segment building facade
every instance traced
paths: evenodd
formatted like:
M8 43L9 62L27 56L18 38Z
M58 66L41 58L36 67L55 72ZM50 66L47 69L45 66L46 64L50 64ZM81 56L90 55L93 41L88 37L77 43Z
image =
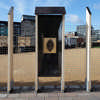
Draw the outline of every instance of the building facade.
M0 21L0 36L8 36L8 22L6 21ZM19 22L14 22L13 26L14 26L13 30L14 32L14 36L19 35L21 35L21 23Z
M7 53L7 52L8 47L7 49L8 42L8 22L6 21L0 21L0 53ZM18 35L22 34L21 33L21 23L19 22L14 22L13 25L14 29L13 27L13 34L14 32L13 37L13 41L14 51L15 53L18 47Z
M21 21L22 22L14 22L13 25L13 40L14 52L17 52L19 48L22 48L23 50L23 47L19 47L18 44L18 39L22 37L23 37L27 40L24 41L28 42L26 44L30 41L30 46L29 46L26 48L24 45L24 49L27 49L27 51L29 50L30 52L30 50L34 51L35 49L35 16L23 15ZM6 41L7 43L8 33L8 22L6 21L0 21L0 42L1 40L0 45L1 45L0 48L2 48L2 44L1 46L2 42L4 45L3 41ZM7 49L7 44L6 47ZM4 40L5 39L7 40Z
M7 36L8 34L8 22L6 21L0 21L0 36Z
M92 34L92 38L91 36L93 42L95 42L99 40L100 40L100 30L93 30Z
M18 50L18 36L22 35L21 34L21 23L19 22L14 22L13 27L13 34L14 32L13 36L13 40L14 52L17 52Z
M79 37L80 35L80 37L83 36L81 37L86 37L87 26L85 25L78 25L76 29L76 31ZM91 29L93 32L94 29L91 25ZM91 33L92 35L92 32Z
M14 22L13 27L14 27L13 30L13 34L14 32L13 36L14 38L13 37L13 41L15 48L17 45L17 38L20 34L21 36L21 23L19 22ZM0 36L8 36L8 22L6 21L0 21Z
M31 45L30 43L31 47L33 47L35 50L35 16L23 15L21 21L21 36L30 37L31 41Z

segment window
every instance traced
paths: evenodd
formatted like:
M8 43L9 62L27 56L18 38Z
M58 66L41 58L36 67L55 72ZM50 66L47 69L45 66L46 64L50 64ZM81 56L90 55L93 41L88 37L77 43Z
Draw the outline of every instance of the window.
M6 24L2 23L0 23L1 26L2 24L2 26Z

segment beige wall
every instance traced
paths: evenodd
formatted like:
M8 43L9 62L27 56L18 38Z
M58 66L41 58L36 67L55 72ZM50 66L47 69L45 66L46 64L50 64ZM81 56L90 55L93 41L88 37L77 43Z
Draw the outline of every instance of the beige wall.
M70 49L64 50L64 64L65 76L65 80L66 82L71 81L85 81L86 64L86 49L82 49L84 48L80 49ZM34 82L35 64L35 54L34 52L32 53L24 53L14 54L14 81L25 82ZM93 48L91 51L91 76L92 74L91 79L94 80L99 80L100 82L100 49L98 48ZM6 82L7 80L7 74L8 66L7 59L7 55L0 55L0 82ZM60 78L58 77L56 78L40 78L41 83L42 82L51 81L59 81L60 83Z

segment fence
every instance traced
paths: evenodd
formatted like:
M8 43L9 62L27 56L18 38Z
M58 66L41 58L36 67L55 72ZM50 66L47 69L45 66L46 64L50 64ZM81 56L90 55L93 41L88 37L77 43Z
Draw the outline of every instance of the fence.
M65 87L67 91L72 91L73 89L74 88L80 90L85 90L86 88L86 70L86 48L87 38L86 40L87 25L65 25L65 40L64 59L64 65L65 83ZM13 77L14 85L13 83L13 88L15 91L18 90L23 91L23 88L28 91L29 90L33 91L34 87L35 75L34 77L35 69L35 51L34 53L35 48L31 43L33 39L34 35L29 36L23 35L25 36L17 35L13 35ZM93 28L91 27L92 30L91 34L92 36L91 41L92 39L91 58L91 71L92 89L98 85L99 85L100 78L99 77L99 63L100 65L99 58L99 48L100 44L99 39L99 29L94 29L99 26L94 25ZM8 48L7 42L7 36L0 36L0 57L1 61L0 74L0 87L4 87L6 88L0 88L1 92L3 89L6 90L7 90L7 83L8 75L7 69L8 71L8 64L7 66L8 58L7 60L8 54L7 56ZM55 77L49 78L51 77L45 77L47 78L41 77L43 78L39 78L40 82L42 86L49 84L51 85L59 86L60 82L60 77ZM24 87L27 86L29 87Z
M97 90L95 91L100 90L100 86L99 88L100 83L100 79L99 75L100 71L99 67L100 65L100 60L99 62L100 56L99 52L100 44L100 37L99 39L100 35L100 30L99 32L100 28L100 25L93 25L94 29L92 32L92 41L93 39L92 43L91 54L91 74L92 88L93 92L95 90Z
M79 25L71 26L67 25L65 26L68 31L66 35L65 36L65 56L64 60L65 64L64 62L66 76L65 80L67 85L69 85L69 87L72 87L72 85L79 85L82 89L83 87L83 90L85 89L86 75L86 44L85 46L86 42L86 25ZM100 26L98 25L92 25L91 30L92 28L91 35L91 50L90 55L91 53L91 59L90 57L91 61L90 74L91 84L91 88L93 91L96 90L100 90L100 79L99 75L100 71L99 67L100 63L99 59L100 59L99 53L100 43L100 33L99 29L100 31ZM78 40L79 38L83 38L83 41L82 39ZM73 32L72 30L75 29L74 31L76 32ZM78 42L75 42L76 41ZM68 43L69 42L71 43ZM82 85L83 83L83 86Z
M65 42L64 56L64 62L65 78L65 82L67 91L72 91L73 87L77 89L74 90L85 90L86 74L86 45L85 45L86 40L86 36L82 37L80 34L76 33L77 32L72 32L73 27L75 27L75 30L73 31L76 31L79 26L79 25L73 26L67 26L66 24L65 29L65 30L69 28L68 32L64 35L68 37L65 37L65 41L66 43L66 39L68 38L72 39L72 43L68 43L70 44L70 48L67 44L67 47L66 44ZM13 41L13 77L14 81L13 92L18 91L29 91L29 90L33 91L34 87L35 75L34 77L35 69L35 53L34 49L31 45L31 37L33 36L22 36L14 35L13 38L14 38ZM2 66L0 72L1 79L1 83L3 83L3 79L5 83L5 85L3 84L1 84L1 88L4 85L6 88L7 82L7 62L7 51L6 53L4 49L3 51L0 52L1 54L1 58L2 62L1 64ZM43 78L39 78L41 86L50 85L59 86L60 84L60 77L41 77ZM86 25L80 25L82 26L83 26L82 30L85 29ZM91 51L92 53L95 49L95 46L93 46L93 50ZM96 39L97 38L93 39L96 40ZM80 40L80 41L78 40L79 38ZM4 59L2 59L3 56ZM98 74L96 73L95 73L96 75ZM1 48L3 47L2 45ZM93 57L94 53L92 56ZM94 59L95 60L98 58ZM99 69L98 72L99 74ZM22 90L25 89L27 90ZM81 29L80 30L81 32ZM93 42L94 44L94 41ZM7 46L6 47L7 49ZM95 64L95 61L94 62ZM3 73L4 72L6 73ZM27 86L29 87L26 87Z
M8 75L7 76L8 72L8 57L7 53L8 49L7 41L7 37L2 38L4 37L0 37L0 93L3 93L1 92L6 93L7 89L7 77Z
M14 83L15 91L23 91L23 88L27 87L26 88L25 92L26 90L28 91L33 89L34 83L34 74L35 68L34 70L35 62L35 50L33 45L31 44L32 40L32 38L31 40L32 36L16 36L15 34L15 38L19 39L18 40L16 53L14 53L13 62L14 62L13 65L14 70L13 68L14 74Z
M66 25L65 28L66 32L65 37L65 43L64 56L64 60L65 76L65 82L67 89L66 87L66 91L74 91L72 90L76 91L79 90L77 91L81 90L81 91L86 89L86 27L88 26L84 25Z

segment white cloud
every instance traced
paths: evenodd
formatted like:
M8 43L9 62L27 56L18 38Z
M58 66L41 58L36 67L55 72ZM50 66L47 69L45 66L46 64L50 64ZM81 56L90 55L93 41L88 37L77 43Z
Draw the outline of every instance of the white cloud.
M93 6L94 9L100 10L100 3L95 3Z
M73 0L12 0L10 1L11 5L13 5L15 10L14 11L15 15L14 13L15 17L15 20L19 19L20 21L21 16L24 14L28 14L33 15L35 10L35 7L38 6L65 6L66 9L70 7L70 2Z
M31 10L35 8L35 6L65 6L66 8L70 7L70 2L73 0L12 0L12 4L13 4L16 10L17 11L21 14L22 14L27 11L27 8Z
M74 24L82 24L85 23L81 20L83 19L78 18L80 17L74 14L70 14L66 16L66 21L71 23Z
M9 6L8 5L1 2L0 3L0 8L3 9L8 10L9 8Z
M70 2L73 0L34 0L37 1L37 5L44 6L64 6L69 7L70 6Z
M16 11L17 11L21 14L25 13L24 12L24 10L25 4L24 6L25 0L13 0L15 7Z

